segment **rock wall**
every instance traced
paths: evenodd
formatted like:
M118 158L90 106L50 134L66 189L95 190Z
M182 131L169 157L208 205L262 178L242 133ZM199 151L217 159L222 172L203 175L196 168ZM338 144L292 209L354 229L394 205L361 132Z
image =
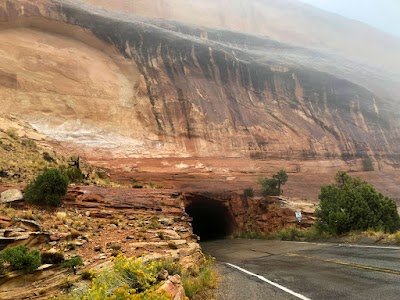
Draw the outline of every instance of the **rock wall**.
M298 222L296 218L295 211L302 211L302 216L301 227L308 227L315 223L316 218L314 216L315 207L297 203L290 203L278 197L257 197L251 198L238 194L232 194L228 203L229 209L232 213L237 226L236 231L240 233L252 232L265 233L275 233L285 228L298 225Z
M344 61L310 50L282 43L263 37L227 31L194 27L184 24L124 15L73 2L42 0L34 2L20 0L0 2L0 95L5 113L13 113L30 122L37 130L57 139L112 150L114 155L170 156L250 156L254 158L293 158L314 159L332 157L374 156L398 159L400 144L398 102L362 86L359 82L367 82L366 77L356 77L361 69L351 68Z
M235 192L227 193L184 193L182 198L184 203L186 213L193 219L192 224L194 233L200 236L200 241L219 239L243 233L275 233L285 228L299 225L294 211L302 211L302 216L301 227L308 227L315 223L316 219L314 215L315 206L309 203L295 201L278 197L248 197L240 193Z

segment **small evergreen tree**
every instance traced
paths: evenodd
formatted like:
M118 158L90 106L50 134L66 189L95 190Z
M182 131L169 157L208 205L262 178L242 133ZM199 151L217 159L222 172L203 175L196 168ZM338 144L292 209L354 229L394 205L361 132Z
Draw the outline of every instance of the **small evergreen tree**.
M261 185L262 189L262 194L265 196L278 196L282 194L281 186L285 184L287 182L288 178L286 171L282 170L280 170L271 178L266 177L266 178L259 177L258 182Z
M262 194L265 196L278 196L280 193L278 187L278 180L274 178L270 178L266 177L267 178L259 178L258 181L262 188Z
M275 178L278 182L278 190L280 195L282 192L280 187L286 183L288 179L288 175L287 175L286 171L282 170L280 170L272 177Z
M56 207L61 205L61 198L66 194L68 186L68 178L64 173L57 169L46 169L43 173L37 176L27 187L24 192L25 193L24 197L26 201L37 205L48 206Z
M319 197L320 201L319 207L316 212L316 216L319 218L317 225L320 229L336 234L340 234L349 232L353 230L365 230L369 229L380 230L387 232L394 232L400 228L400 217L397 211L396 203L390 198L384 196L376 191L374 187L361 179L352 177L340 170L336 175L336 183L334 184L322 187Z

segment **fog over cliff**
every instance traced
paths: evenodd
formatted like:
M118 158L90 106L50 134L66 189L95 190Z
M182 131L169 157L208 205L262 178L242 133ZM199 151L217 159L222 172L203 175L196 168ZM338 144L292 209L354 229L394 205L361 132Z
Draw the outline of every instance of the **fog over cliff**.
M399 86L400 62L397 58L400 48L399 40L372 28L294 1L270 0L236 1L190 1L176 0L172 1L90 0L91 4L79 1L43 0L35 1L17 0L0 3L0 11L2 51L0 55L0 94L5 112L13 113L28 121L39 130L57 139L96 147L113 149L114 154L151 156L160 155L238 156L316 159L371 156L393 162L397 161L400 150Z

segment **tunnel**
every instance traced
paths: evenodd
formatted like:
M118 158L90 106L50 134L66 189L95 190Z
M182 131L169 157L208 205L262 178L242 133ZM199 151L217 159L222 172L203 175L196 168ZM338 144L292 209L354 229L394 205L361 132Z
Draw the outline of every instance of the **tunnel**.
M223 239L233 234L235 223L231 213L227 206L225 204L226 202L210 197L204 195L194 194L188 194L184 196L185 210L188 215L193 219L192 224L194 234L198 235L201 241Z

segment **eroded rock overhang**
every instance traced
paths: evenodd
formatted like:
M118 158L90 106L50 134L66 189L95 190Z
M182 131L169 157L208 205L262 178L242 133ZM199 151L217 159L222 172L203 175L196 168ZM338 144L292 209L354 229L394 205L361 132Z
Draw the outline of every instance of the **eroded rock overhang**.
M353 69L336 57L325 56L307 49L286 45L261 37L204 28L196 28L173 22L164 22L117 14L69 1L21 1L5 1L1 6L0 16L3 39L38 36L30 43L53 48L53 54L31 51L31 60L25 55L11 59L20 62L20 70L30 66L31 72L23 72L10 68L10 50L0 62L2 66L2 93L6 112L15 113L30 121L37 129L61 140L66 140L125 154L149 156L160 155L220 155L251 156L255 158L292 158L311 159L374 156L395 159L399 152L399 136L398 111L396 103L362 87L357 66ZM75 59L75 65L61 49L60 43L67 36L71 43L63 41ZM69 62L64 64L58 59L63 57ZM21 41L14 40L14 45L21 45ZM329 68L337 75L328 74Z

